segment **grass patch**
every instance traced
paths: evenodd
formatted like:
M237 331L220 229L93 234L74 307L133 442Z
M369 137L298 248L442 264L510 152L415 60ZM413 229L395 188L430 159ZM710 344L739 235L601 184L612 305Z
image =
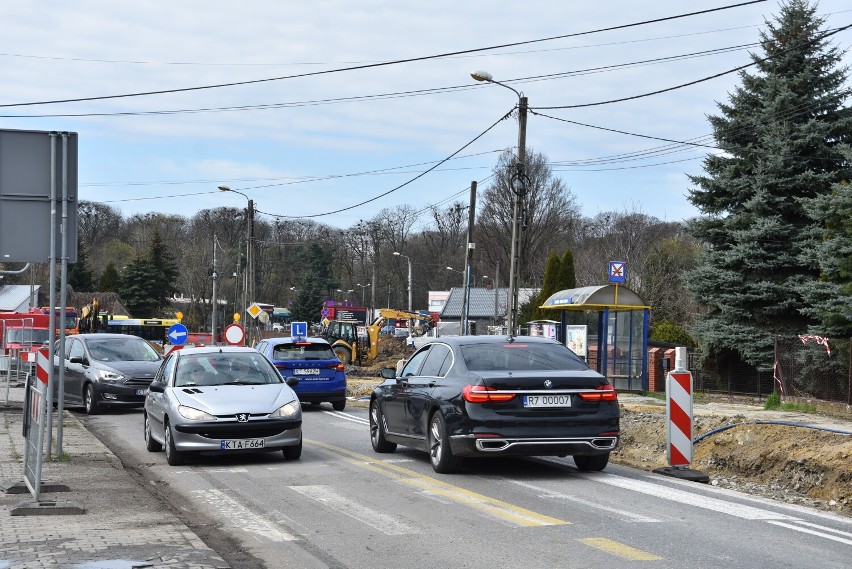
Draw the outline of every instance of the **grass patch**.
M653 398L658 400L665 401L666 399L666 394L663 392L644 392L643 395L647 397Z
M764 405L764 410L778 410L792 412L813 413L817 412L816 406L808 403L788 402L782 402L779 392L774 392L768 396Z

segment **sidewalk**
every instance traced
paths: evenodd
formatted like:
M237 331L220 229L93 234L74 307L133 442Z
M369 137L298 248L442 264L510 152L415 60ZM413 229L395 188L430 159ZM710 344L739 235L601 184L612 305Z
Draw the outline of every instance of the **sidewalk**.
M66 460L44 461L41 480L68 487L68 492L41 492L41 502L71 503L85 510L81 515L38 513L31 515L12 515L13 509L24 502L32 502L33 496L28 490L22 494L0 492L0 569L73 568L126 569L141 567L209 569L231 567L173 514L137 484L115 456L71 414L66 411L63 426L63 449L68 456ZM24 388L11 388L8 407L3 407L6 391L4 380L0 392L0 482L4 488L15 482L23 482L22 458L24 445L22 433Z

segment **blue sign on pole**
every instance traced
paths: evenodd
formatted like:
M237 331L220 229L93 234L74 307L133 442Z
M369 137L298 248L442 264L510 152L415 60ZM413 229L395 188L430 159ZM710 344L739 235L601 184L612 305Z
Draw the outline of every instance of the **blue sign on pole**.
M622 261L609 261L609 282L616 283L626 283L626 263Z
M307 322L291 322L291 336L296 337L307 337L308 331Z
M170 342L174 345L183 345L187 341L188 335L188 330L184 324L176 323L169 327L167 334Z

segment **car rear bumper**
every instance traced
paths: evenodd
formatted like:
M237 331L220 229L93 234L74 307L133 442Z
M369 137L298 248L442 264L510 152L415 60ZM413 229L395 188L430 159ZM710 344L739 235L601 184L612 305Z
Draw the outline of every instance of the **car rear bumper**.
M345 390L334 392L327 391L305 392L297 392L298 399L301 401L312 402L312 401L329 402L341 401L346 400L346 391Z
M543 438L533 437L496 437L478 438L473 435L451 437L451 446L454 454L461 456L487 455L500 456L556 456L605 454L615 449L618 443L618 436L572 437Z

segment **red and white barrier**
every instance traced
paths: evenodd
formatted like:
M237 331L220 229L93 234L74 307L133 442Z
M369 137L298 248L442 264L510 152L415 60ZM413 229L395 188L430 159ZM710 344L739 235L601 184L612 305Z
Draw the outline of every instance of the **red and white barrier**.
M48 348L43 348L38 350L36 358L37 368L36 375L38 379L46 385L48 384L49 372L49 366L52 364L49 360L49 352Z
M686 348L678 347L676 351L676 360L675 369L668 373L666 385L667 457L669 465L673 467L689 466L692 462L693 452L693 382L692 373L686 370Z

